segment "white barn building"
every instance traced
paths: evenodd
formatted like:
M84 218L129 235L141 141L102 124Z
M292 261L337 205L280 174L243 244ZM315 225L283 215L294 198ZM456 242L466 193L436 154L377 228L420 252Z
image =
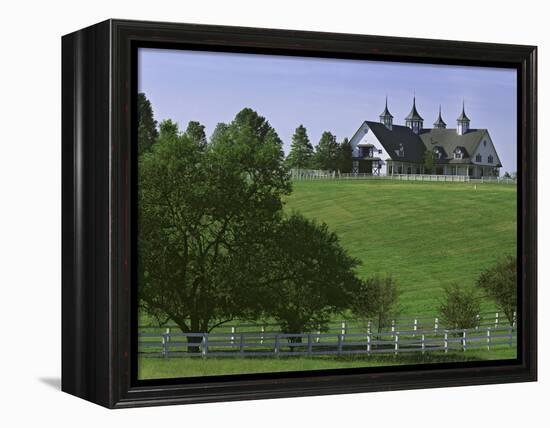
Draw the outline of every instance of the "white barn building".
M368 121L363 122L351 139L353 168L351 173L363 173L377 175L412 174L460 175L474 178L499 176L499 169L502 165L489 133L488 129L470 129L470 120L465 113L464 104L455 129L447 129L441 115L441 110L432 128L424 128L422 118L416 108L415 98L413 98L413 105L410 113L405 119L405 125L395 125L387 104L378 122ZM434 170L427 172L425 166L425 151L430 152L433 157Z

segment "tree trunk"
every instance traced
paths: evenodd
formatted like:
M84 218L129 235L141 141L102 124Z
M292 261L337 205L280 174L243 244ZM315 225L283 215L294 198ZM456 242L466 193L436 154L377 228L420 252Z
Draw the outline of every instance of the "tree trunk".
M286 340L291 344L297 344L302 343L302 337L290 337ZM301 331L304 329L297 327L292 327L294 328L290 328L288 332L285 333L289 334L293 334L297 332ZM295 352L295 348L294 346L290 346L290 352Z
M195 354L200 353L200 342L201 344L203 338L201 337L187 337L187 341L188 345L187 348L187 352L190 353Z
M188 335L187 339L188 347L187 346L188 353L200 353L200 348L199 346L202 341L202 337L194 337L196 336L190 337ZM201 333L200 328L200 320L192 316L190 322L190 333Z
M200 333L199 325L200 325L198 320L192 319L190 323L190 328L184 320L178 320L174 320L180 329L184 334L195 333ZM188 344L187 348L187 352L195 354L200 352L200 346L199 346L202 341L202 337L194 337L186 336L186 340Z

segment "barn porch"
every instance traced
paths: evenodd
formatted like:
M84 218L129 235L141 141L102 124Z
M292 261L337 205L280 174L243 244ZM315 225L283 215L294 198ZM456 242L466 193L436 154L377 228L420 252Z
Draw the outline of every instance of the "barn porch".
M491 177L499 177L499 168L494 167L470 164L435 164L432 173L434 175L444 175L467 176L472 178ZM403 162L399 161L387 160L387 175L406 174L429 174L423 164Z

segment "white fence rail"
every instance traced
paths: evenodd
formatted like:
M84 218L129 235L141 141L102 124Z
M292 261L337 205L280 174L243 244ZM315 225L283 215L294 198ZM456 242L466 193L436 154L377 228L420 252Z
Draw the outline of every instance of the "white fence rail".
M141 356L172 357L261 357L343 355L363 354L367 355L413 353L461 351L465 352L470 349L489 349L504 346L514 346L517 340L516 329L512 326L496 328L492 327L468 329L422 330L407 330L379 333L318 333L296 334L270 333L241 333L237 334L227 333L139 333L138 351Z
M397 318L390 321L385 325L379 327L374 320L350 319L330 322L323 328L320 326L315 330L308 333L323 333L334 334L392 332L403 330L419 331L422 330L430 330L436 332L446 329L452 328L452 326L444 325L438 317L417 317L413 318ZM213 333L230 333L233 335L241 333L276 333L280 332L280 327L278 323L243 323L225 324L213 330ZM502 312L483 312L478 315L477 329L489 327L495 328L511 326L515 328L516 324L515 313L511 324ZM139 326L138 331L141 333L149 333L156 334L177 332L179 329L176 325L168 324L161 327L157 326L145 325Z
M339 173L336 171L310 170L291 170L291 178L296 181L319 180L384 180L407 181L454 182L488 183L505 184L517 184L516 180L511 178L497 177L488 177L474 178L469 176L459 175L443 175L421 174L405 174L375 175L364 173Z

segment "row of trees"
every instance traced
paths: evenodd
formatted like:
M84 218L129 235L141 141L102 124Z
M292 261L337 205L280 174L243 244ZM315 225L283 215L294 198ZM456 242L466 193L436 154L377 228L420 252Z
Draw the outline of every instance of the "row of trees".
M349 173L352 169L352 149L351 144L346 137L341 143L338 143L336 136L327 131L324 131L318 143L314 148L311 143L307 134L307 130L303 125L299 125L292 137L292 141L290 151L286 160L287 164L290 168L307 169L317 169L333 171L339 171L343 173Z

